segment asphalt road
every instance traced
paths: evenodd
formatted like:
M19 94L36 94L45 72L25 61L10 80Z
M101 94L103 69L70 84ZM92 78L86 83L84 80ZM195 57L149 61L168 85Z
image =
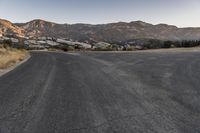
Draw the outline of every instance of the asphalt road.
M200 131L200 53L195 52L161 53L95 53L67 54L61 53L33 52L31 58L25 63L0 78L0 133L199 133Z

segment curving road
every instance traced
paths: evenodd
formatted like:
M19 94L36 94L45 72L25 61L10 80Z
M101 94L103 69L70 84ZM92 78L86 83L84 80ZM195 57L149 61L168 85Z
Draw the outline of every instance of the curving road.
M72 54L40 52L33 52L31 58L25 63L0 78L0 133L199 133L200 131L200 53L196 52L160 53L76 53Z

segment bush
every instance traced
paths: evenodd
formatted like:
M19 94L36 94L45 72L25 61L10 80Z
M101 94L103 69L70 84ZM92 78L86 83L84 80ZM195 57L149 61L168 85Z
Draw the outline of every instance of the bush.
M170 48L173 43L172 41L165 41L163 45L163 48Z
M72 46L68 46L67 49L67 51L75 51L75 48Z
M48 51L53 51L51 52L58 50L55 48L48 48Z
M110 47L105 47L107 48L95 48L94 51L112 51L114 50Z
M133 46L131 46L125 49L128 51L135 51L137 49Z
M8 47L12 47L13 45L11 40L3 40L2 44L3 42L3 47L6 47L4 48Z

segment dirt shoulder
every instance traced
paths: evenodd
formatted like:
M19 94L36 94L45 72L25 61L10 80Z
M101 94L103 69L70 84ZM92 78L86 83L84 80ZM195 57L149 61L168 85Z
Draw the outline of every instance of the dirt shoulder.
M10 71L20 64L24 62L30 57L29 53L25 50L21 50L10 48L0 48L0 76L1 76L9 71Z
M91 51L79 52L82 53L140 53L151 52L149 53L154 52L152 53L157 52L165 53L172 52L200 52L200 47L193 47L189 48L171 48L155 49L140 50L130 51ZM73 52L67 52L70 53L75 53Z
M138 52L200 52L200 47L192 47L190 48L176 48L162 49L157 49L147 50L135 51Z

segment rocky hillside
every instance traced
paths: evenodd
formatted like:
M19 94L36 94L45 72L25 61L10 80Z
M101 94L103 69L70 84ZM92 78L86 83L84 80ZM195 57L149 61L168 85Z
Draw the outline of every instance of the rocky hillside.
M25 34L25 30L23 28L19 27L14 24L13 24L9 21L2 19L0 19L0 36L5 35L12 35L20 37L24 37Z
M26 31L26 36L31 37L47 36L52 37L64 37L69 36L65 33L67 33L67 28L65 28L65 25L58 24L54 23L41 20L34 20L29 22L22 24L24 23L19 24L15 24Z
M60 38L64 38L76 40L81 41L91 40L95 41L116 42L121 42L134 39L147 39L170 40L200 40L200 28L179 28L175 26L171 25L163 24L154 25L140 21L136 21L128 23L123 22L106 24L99 25L81 24L75 24L71 25L67 24L59 24L42 20L34 20L26 23L14 24L10 23L9 21L1 20L0 27L0 33L7 33L12 32L17 35L24 35L28 37L33 37L44 36Z

